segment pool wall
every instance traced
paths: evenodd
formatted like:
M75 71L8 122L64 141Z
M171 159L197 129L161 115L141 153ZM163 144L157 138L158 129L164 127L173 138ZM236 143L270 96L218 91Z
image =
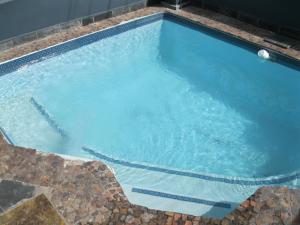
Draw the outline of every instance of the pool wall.
M26 1L0 1L0 26L1 30L0 35L0 49L6 49L20 43L42 37L65 28L76 25L86 25L86 24L122 14L142 8L146 6L147 2L146 0L130 0L126 1L116 0L106 0L102 1L90 0L46 0L42 1L36 0L28 0Z

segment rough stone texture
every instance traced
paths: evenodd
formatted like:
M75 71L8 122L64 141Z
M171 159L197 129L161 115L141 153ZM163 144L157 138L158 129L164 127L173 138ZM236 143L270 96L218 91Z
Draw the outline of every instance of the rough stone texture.
M64 225L66 224L44 195L42 194L32 199L28 200L22 204L6 212L0 216L0 224L3 225Z
M35 187L31 185L25 185L20 182L7 180L4 180L0 181L0 210L5 210L14 205L20 201L25 198L29 198L33 197Z
M0 132L0 144L5 144L6 142L4 138Z
M152 210L145 207L134 205L129 203L120 186L111 171L102 163L98 161L93 161L87 162L66 160L56 155L41 153L34 150L15 147L5 144L0 144L0 178L21 181L40 186L44 186L48 188L45 194L55 208L64 218L67 223L79 225L88 224L123 225L121 224L166 225L221 225L234 224L244 225L299 224L300 196L300 190L291 190L287 188L273 187L265 187L260 189L223 220L213 219L156 210Z
M24 201L41 194L44 193L48 195L50 195L50 193L51 189L46 187L29 184L18 181L12 180L1 180L0 178L0 214L9 208L13 207L18 204L20 204Z
M3 143L0 147L0 178L5 179L21 181L35 185L48 187L51 191L44 193L53 205L69 224L105 224L110 225L133 224L147 224L151 225L160 224L169 224L176 225L193 223L193 225L200 224L220 224L219 220L201 218L193 216L147 209L146 207L137 206L129 203L120 186L113 174L108 167L99 161L93 161L87 162L66 160L53 154L49 154L41 153L31 149L16 147Z
M254 225L285 224L289 225L294 224L300 224L300 189L289 189L286 187L262 187L255 192L255 194L241 204L238 208L225 218L223 220L224 224Z
M24 44L18 45L7 50L0 52L0 62L14 58L61 42L109 27L120 23L120 22L147 15L159 12L169 11L169 12L180 15L200 24L229 33L242 39L250 41L275 50L294 58L300 59L300 41L295 41L296 45L292 48L286 49L277 46L266 42L263 39L270 36L275 33L252 25L224 15L222 14L204 9L191 6L183 8L182 10L175 11L158 6L159 7L149 7L125 14L89 24L85 26L75 25L69 28L62 30L58 33L53 34Z

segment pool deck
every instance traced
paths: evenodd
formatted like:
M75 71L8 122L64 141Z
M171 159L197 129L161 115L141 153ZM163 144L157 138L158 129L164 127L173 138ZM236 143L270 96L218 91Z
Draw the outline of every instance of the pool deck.
M271 224L300 224L300 190L291 190L287 188L264 187L259 189L256 193L244 202L230 214L221 220L149 209L144 207L131 204L126 197L121 187L108 167L100 161L94 161L86 162L78 160L69 160L53 154L42 153L35 150L12 146L6 143L0 133L0 180L19 181L36 189L35 195L43 193L66 224L96 224L119 225L125 224L162 225L196 225L205 224L209 225L250 224L256 225ZM0 52L0 61L4 61L89 33L118 24L124 21L158 12L169 11L210 27L214 28L278 51L293 58L300 59L299 42L294 48L286 49L264 42L263 38L272 34L272 32L264 30L223 15L203 9L192 7L188 7L177 12L161 7L149 7L129 13L84 26L74 26L42 38L19 45L5 51ZM35 224L29 219L24 218L24 223L17 224ZM0 204L0 222L1 220L1 209L5 214L9 212L2 209ZM36 197L33 195L24 199Z
M3 141L0 145L0 204L1 202L1 196L5 196L5 189L1 188L1 180L10 181L18 181L35 188L35 195L25 196L24 198L31 198L38 194L44 194L55 209L64 220L66 224L101 224L114 225L129 224L136 225L140 224L147 225L202 225L251 224L255 225L272 224L300 224L299 218L300 202L300 190L291 190L287 188L264 187L260 189L252 196L244 202L230 214L221 220L149 209L145 207L134 205L130 203L124 194L121 187L107 166L99 161L92 161L88 162L72 160L68 160L56 155L43 153L30 149L26 149L9 145ZM35 223L24 215L24 223L17 224L33 224Z

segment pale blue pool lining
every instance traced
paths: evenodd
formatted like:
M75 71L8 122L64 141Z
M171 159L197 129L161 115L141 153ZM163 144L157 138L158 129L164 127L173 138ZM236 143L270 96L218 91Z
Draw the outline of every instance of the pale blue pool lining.
M37 110L45 119L50 126L59 134L64 138L67 138L67 134L66 133L55 121L50 115L44 107L39 103L37 101L35 98L31 97L30 100L30 101L32 104Z
M94 42L99 40L119 34L128 30L136 28L162 19L169 19L178 23L181 23L193 29L208 33L213 36L220 38L239 46L247 49L255 53L258 50L265 47L248 41L227 33L214 29L210 28L205 25L201 25L191 20L169 13L157 13L155 14L135 19L128 22L119 24L115 26L76 38L29 54L0 64L0 76L18 70L24 66L44 60L49 58ZM300 173L295 173L290 175L277 177L256 179L250 180L245 180L237 178L232 178L218 177L190 172L176 170L144 165L136 163L127 162L122 160L115 159L101 154L89 148L83 147L82 149L99 159L109 162L129 167L170 174L195 178L210 181L221 182L231 184L245 185L252 186L281 184L293 181L300 178ZM210 201L160 192L137 188L133 188L132 192L140 193L167 198L210 205L217 203ZM32 97L31 101L34 106L45 119L61 136L66 137L66 132L58 126L54 119L50 117L45 108L34 99ZM274 56L278 63L282 63L294 67L299 70L299 61L283 54L269 49L269 52ZM4 129L0 127L0 131L6 140L11 144L13 144L12 140L7 134ZM220 207L225 206L225 209L229 204L227 205L219 205Z

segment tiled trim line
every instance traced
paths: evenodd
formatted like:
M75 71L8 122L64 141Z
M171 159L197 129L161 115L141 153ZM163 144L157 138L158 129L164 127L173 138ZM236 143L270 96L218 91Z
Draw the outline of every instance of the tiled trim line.
M44 107L39 103L32 97L31 96L30 101L32 104L37 110L45 119L50 126L56 131L64 138L68 137L67 136L66 132L61 128L58 125L51 117Z
M13 142L7 134L5 130L3 130L5 129L0 126L0 132L8 143L12 145L14 145L14 143Z
M184 17L167 12L160 12L153 14L138 18L98 31L75 38L62 43L57 44L41 50L1 63L0 64L0 76L15 71L24 66L30 63L35 63L47 59L47 58L62 54L68 51L76 49L84 45L87 45L99 40L107 38L138 27L154 22L161 19L169 19L188 26L193 29L203 32L205 32L212 36L223 39L226 41L254 52L262 48L266 48L256 43L253 43L231 34L209 27L207 25L196 22ZM268 49L273 59L278 63L284 64L299 70L300 61L296 59L270 49Z
M135 188L132 188L132 192L137 193L148 195L165 198L171 199L188 202L194 203L207 205L217 207L225 208L230 209L231 207L232 206L228 203L211 201L209 200L201 199L192 197L184 196L177 195L168 193L161 192L150 190L138 188L133 187Z
M64 42L29 54L0 64L0 76L15 71L24 66L30 63L34 63L42 61L50 57L56 56L64 53L92 43L109 37L114 36L129 30L157 21L162 19L165 13L157 13L152 15L143 17L142 18L138 18L127 23L117 24L119 25L114 26L98 31Z
M117 159L112 158L102 154L90 148L82 147L82 149L86 152L99 159L104 160L111 163L120 165L133 168L142 169L150 171L159 172L175 175L184 176L209 181L226 183L231 184L235 184L249 186L254 186L271 185L282 184L293 181L300 178L300 173L296 173L289 175L277 177L266 178L246 180L238 178L234 178L218 177L214 176L195 173L191 172L183 171L176 170L151 166L135 163L133 163Z
M271 56L271 60L289 67L299 70L300 64L300 60L287 55L283 53L266 47L258 43L253 42L245 39L236 35L211 27L205 24L200 23L188 18L175 14L169 12L165 12L164 19L169 19L183 25L188 25L192 29L205 33L218 39L222 39L229 43L246 49L251 52L256 53L261 49L265 49L268 50Z
M61 45L67 44L67 43L75 41L89 36L94 35L100 32L104 32L110 29L121 26L121 25L138 20L145 19L149 17L156 16L164 17L164 13L162 12L157 12L159 13L154 13L150 15L143 16L135 18L125 21L123 21L116 25L99 30L89 33L67 40L66 41L55 44L39 50L33 51L31 52L18 57L6 60L7 61L0 62L0 68L1 70L1 66L10 62L15 61L22 58L29 57L34 54L39 52L53 48L58 46ZM31 63L35 63L37 62L36 60L32 60ZM40 60L44 60L48 58L49 57L46 57L42 59ZM51 57L55 56L55 54L53 55L50 54ZM152 21L149 23L156 21L156 20ZM71 50L66 50L69 51L74 49L69 49ZM134 28L135 27L131 28L134 29ZM101 38L98 39L101 40Z

